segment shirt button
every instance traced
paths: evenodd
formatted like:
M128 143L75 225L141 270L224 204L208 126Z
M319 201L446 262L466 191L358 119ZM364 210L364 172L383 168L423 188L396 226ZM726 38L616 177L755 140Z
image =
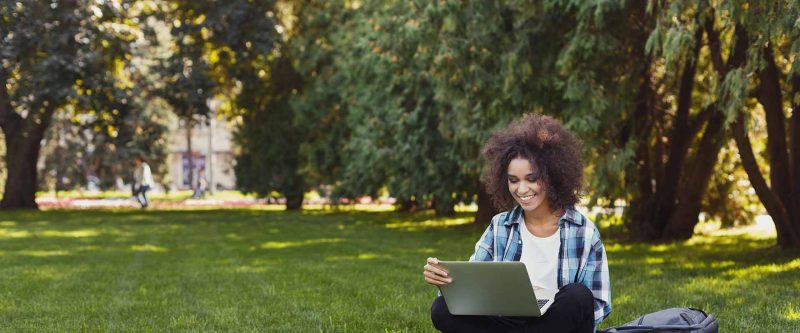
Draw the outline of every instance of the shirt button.
M520 240L518 240L518 244L522 244L522 241Z

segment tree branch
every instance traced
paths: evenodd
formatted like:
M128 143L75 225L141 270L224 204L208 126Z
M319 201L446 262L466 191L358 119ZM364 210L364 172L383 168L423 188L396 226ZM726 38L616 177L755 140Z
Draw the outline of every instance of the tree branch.
M693 118L689 125L688 133L693 137L698 133L702 127L716 111L716 103L712 103L707 106L699 113Z
M710 57L714 68L717 73L722 80L725 74L724 66L721 54L721 44L718 32L714 30L714 18L715 16L713 10L709 16L705 21L705 28L708 41L708 45L710 52Z
M676 202L675 198L679 184L676 180L680 179L690 142L694 137L689 132L689 115L692 102L692 95L698 54L702 44L703 29L698 29L695 33L695 42L691 54L686 60L681 74L677 109L669 139L669 153L662 178L658 180L663 192L655 212L656 216L666 217Z

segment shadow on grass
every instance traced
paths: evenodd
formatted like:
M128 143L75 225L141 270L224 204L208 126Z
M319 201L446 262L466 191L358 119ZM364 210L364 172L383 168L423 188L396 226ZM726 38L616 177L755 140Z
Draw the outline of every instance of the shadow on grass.
M420 271L426 257L433 256L450 260L466 260L486 226L475 224L469 212L442 219L430 213L293 211L225 210L169 211L99 210L26 212L4 214L0 221L0 287L0 293L18 301L11 310L0 310L0 319L45 317L50 311L77 318L93 318L89 326L113 330L119 323L128 328L131 321L114 314L132 310L145 324L151 321L176 330L185 327L201 330L231 330L230 321L254 320L280 328L283 323L311 322L310 331L340 326L328 322L332 317L363 331L382 331L389 321L424 330L430 327L425 310L434 291L421 282ZM784 331L799 324L800 259L797 254L773 249L774 239L745 236L698 236L689 241L655 245L621 242L613 237L604 238L611 272L614 311L605 325L618 325L648 312L671 306L695 306L717 314L725 331L743 332L755 325L767 331ZM208 309L225 309L232 319L219 317ZM375 310L384 317L363 317L358 314ZM276 306L292 298L293 304ZM83 301L85 294L97 299ZM363 289L361 281L372 287ZM270 309L262 313L251 309Z

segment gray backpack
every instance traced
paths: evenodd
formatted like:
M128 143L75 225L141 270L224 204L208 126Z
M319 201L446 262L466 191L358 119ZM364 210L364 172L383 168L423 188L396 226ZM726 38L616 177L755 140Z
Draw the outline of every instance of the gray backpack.
M671 308L644 315L633 321L621 326L607 328L597 331L603 333L644 333L648 332L671 333L714 333L718 332L718 323L714 315L708 315L702 310L691 308Z

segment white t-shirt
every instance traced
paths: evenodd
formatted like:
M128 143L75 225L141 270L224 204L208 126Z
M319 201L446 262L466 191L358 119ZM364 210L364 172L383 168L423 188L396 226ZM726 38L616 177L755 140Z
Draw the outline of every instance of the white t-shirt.
M519 224L522 243L522 252L520 260L525 264L532 284L534 289L542 289L558 290L557 283L557 276L558 256L561 242L560 237L560 228L552 235L544 238L538 237L532 234L524 224Z
M137 187L146 185L151 187L154 183L150 166L146 162L142 162L142 164L135 170L134 175L134 182Z

